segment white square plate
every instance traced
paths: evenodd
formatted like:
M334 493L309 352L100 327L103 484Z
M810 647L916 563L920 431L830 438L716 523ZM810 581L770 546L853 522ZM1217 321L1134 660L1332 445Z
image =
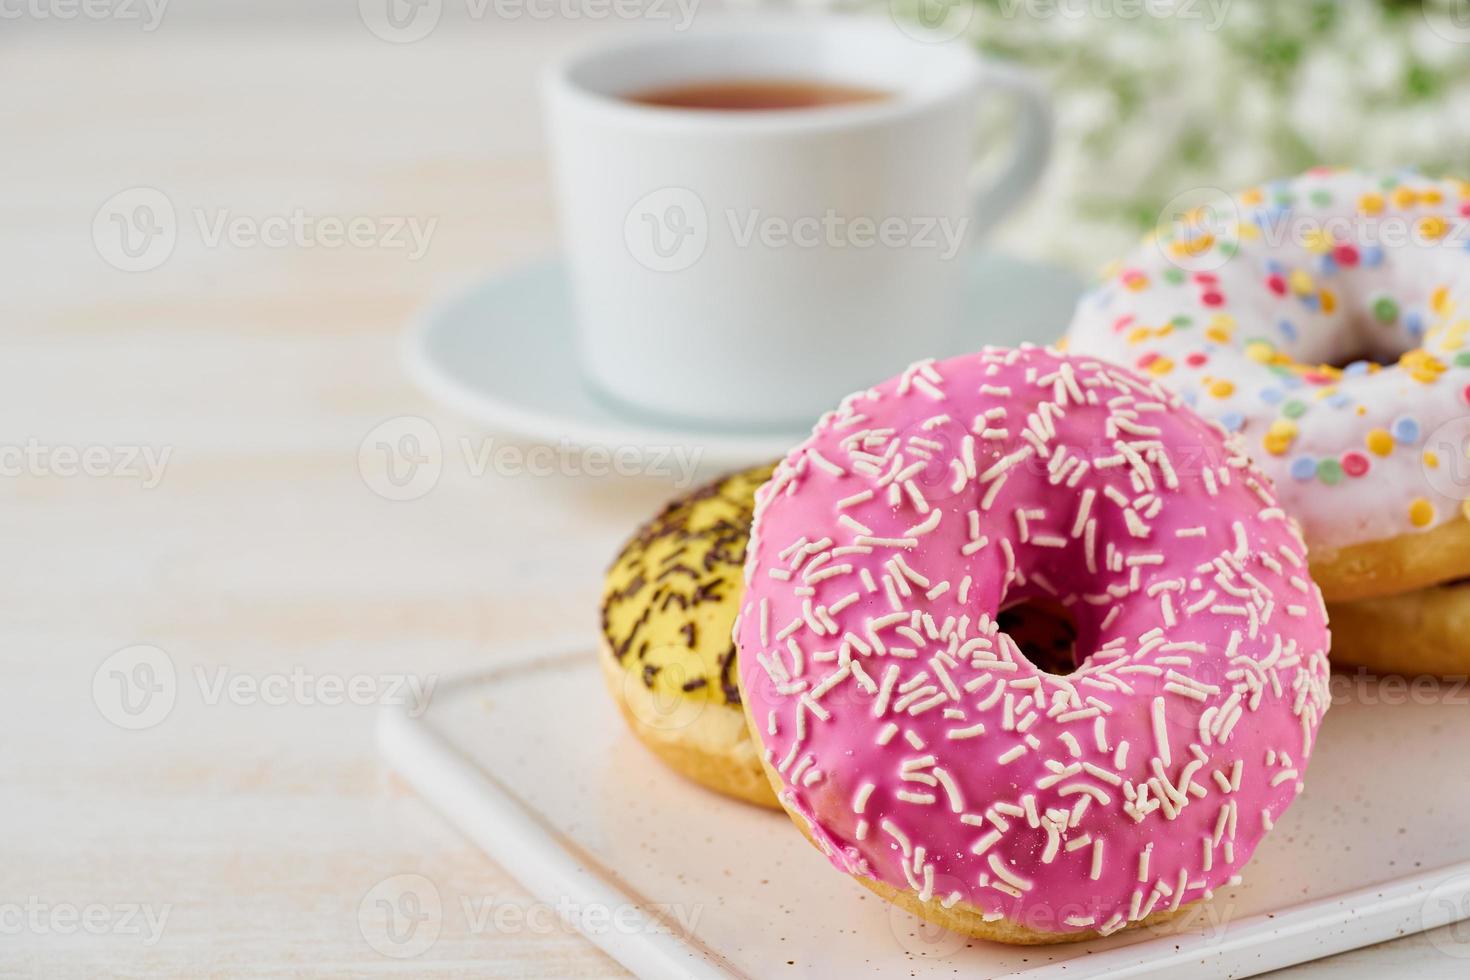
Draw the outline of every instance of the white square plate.
M1048 947L1008 947L948 934L888 905L831 868L782 815L723 799L669 773L627 731L605 690L592 643L570 642L535 651L499 671L440 684L428 709L417 716L401 706L385 709L379 730L383 751L396 770L486 852L631 971L646 977L806 976L1094 978L1199 975L1247 976L1470 917L1470 780L1460 776L1470 735L1470 691L1442 684L1431 694L1355 675L1334 676L1334 706L1326 718L1303 794L1258 850L1240 887L1225 889L1177 923L1088 943Z

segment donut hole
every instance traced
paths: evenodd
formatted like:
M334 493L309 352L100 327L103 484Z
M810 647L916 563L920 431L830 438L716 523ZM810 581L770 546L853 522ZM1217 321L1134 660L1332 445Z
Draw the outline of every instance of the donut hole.
M1413 342L1402 338L1394 338L1375 344L1357 343L1344 352L1336 352L1326 360L1324 364L1339 370L1345 369L1355 364L1366 363L1386 367L1396 364L1402 356L1417 347Z
M996 618L1000 630L1010 636L1027 659L1039 669L1051 674L1066 675L1075 671L1079 665L1076 656L1078 632L1077 623L1068 609L1053 599L1040 595L1019 600L1001 609Z

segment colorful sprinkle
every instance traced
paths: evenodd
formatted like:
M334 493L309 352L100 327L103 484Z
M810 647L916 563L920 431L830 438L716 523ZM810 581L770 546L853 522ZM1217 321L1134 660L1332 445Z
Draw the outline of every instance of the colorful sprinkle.
M1376 455L1387 456L1392 452L1394 444L1393 436L1387 431L1381 428L1374 428L1367 433L1366 442L1367 448Z
M1393 323L1399 318L1399 306L1392 296L1380 295L1372 299L1370 307L1374 316L1380 323L1389 324Z
M1391 432L1394 439L1401 445L1409 445L1417 442L1420 435L1420 426L1414 418L1403 416L1393 421Z
M1344 475L1344 469L1337 459L1326 458L1320 461L1317 468L1317 477L1323 484L1331 486L1339 484L1342 480Z
M1351 477L1360 478L1369 472L1371 465L1367 456L1356 450L1345 452L1340 459L1340 464L1344 473Z
M1309 481L1315 477L1317 470L1317 461L1309 456L1299 456L1292 460L1289 471L1293 478L1300 481Z
M1268 363L1273 359L1275 351L1269 342L1261 340L1254 340L1246 345L1245 352L1247 357L1260 363Z
M1284 419L1278 419L1272 423L1267 433L1263 439L1263 447L1273 455L1283 455L1290 447L1297 435L1299 430L1295 423Z
M1147 367L1148 372L1156 376L1161 376L1172 372L1174 365L1173 361L1165 357L1157 357Z
M1431 293L1430 302L1430 309L1439 316L1448 316L1451 311L1449 300L1449 290L1447 286L1441 285Z
M1447 369L1445 363L1422 349L1416 349L1401 356L1399 363L1409 374L1414 380L1424 384L1430 384L1438 380L1439 376Z
M1409 520L1416 527L1425 527L1432 523L1435 517L1435 510L1431 502L1425 498L1417 497L1411 503L1409 509Z
M1425 238L1435 242L1441 239L1448 233L1449 227L1448 222L1441 216L1430 216L1422 219L1417 223L1416 230Z

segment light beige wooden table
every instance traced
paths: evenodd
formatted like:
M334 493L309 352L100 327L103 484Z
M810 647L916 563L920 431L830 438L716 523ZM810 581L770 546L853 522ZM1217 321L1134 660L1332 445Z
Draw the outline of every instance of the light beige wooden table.
M206 18L180 5L152 33L118 24L0 25L0 315L0 446L26 448L0 456L0 707L0 974L216 975L606 976L622 971L583 939L532 915L530 925L486 929L463 910L529 902L525 893L384 771L372 745L373 708L333 701L331 683L385 685L406 672L429 677L482 667L515 645L578 626L591 634L601 569L621 538L669 492L662 480L473 475L453 464L422 499L398 503L374 494L358 469L359 444L384 419L421 414L449 441L488 435L428 402L406 382L394 352L404 318L447 287L550 251L553 235L534 87L535 69L563 47L616 24L479 21L405 46L379 41L357 21L287 24L269 12ZM195 223L295 214L437 222L422 257L395 248L211 245ZM157 269L128 273L109 266L93 241L93 215L115 193L141 185L162 191L180 216L177 247ZM406 961L380 955L358 925L359 908L382 880L402 873L428 876L445 899L442 933L429 951ZM165 652L178 680L171 712L142 731L119 728L114 653L144 643ZM1462 965L1419 938L1340 958L1336 968L1457 976ZM128 461L142 451L170 454L157 485ZM68 474L69 449L92 453L94 475ZM269 692L294 677L319 686L278 698Z

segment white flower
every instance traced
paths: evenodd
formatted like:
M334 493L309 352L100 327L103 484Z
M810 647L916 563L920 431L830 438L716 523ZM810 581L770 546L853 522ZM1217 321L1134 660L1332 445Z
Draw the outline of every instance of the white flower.
M1005 241L1026 251L1061 258L1090 274L1108 255L1132 241L1165 201L1194 186L1241 187L1324 163L1384 168L1444 166L1470 157L1470 24L1464 44L1445 39L1417 5L1348 0L1228 0L1220 30L1209 30L1210 4L1192 4L1193 19L1175 6L1154 2L1137 18L1117 17L1118 0L1061 0L1060 7L976 0L970 33L983 48L1011 52L1042 77L1055 95L1057 152L1039 193L1005 230ZM1425 0L1432 9L1449 11L1457 0ZM1057 11L1050 17L1031 17L1037 9Z

